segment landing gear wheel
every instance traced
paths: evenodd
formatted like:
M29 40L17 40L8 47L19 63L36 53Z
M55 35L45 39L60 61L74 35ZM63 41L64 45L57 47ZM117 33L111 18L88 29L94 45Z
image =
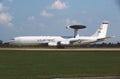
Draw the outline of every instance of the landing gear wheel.
M62 46L60 42L57 43L57 48L64 49L65 47L63 44Z
M66 47L62 45L58 45L57 48L62 49L64 49Z

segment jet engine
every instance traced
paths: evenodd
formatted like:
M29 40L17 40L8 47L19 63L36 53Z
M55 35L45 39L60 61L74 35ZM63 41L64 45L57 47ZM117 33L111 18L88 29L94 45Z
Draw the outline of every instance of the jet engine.
M62 41L58 44L61 45L69 45L71 43L68 41Z
M47 46L57 46L57 43L52 42L54 43L51 42L47 44L49 45Z

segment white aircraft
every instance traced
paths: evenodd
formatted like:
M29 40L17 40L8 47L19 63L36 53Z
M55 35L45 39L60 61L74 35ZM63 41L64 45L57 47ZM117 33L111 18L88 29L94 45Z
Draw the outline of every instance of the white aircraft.
M106 37L108 26L109 23L106 21L104 21L100 27L93 35L89 36L79 36L78 30L86 27L82 25L77 25L67 26L67 28L71 28L74 29L74 37L69 38L65 38L60 36L30 36L16 37L9 42L11 45L23 46L30 45L36 45L47 44L49 46L58 46L73 45L80 45L92 43L96 42L100 42L111 38L113 37Z

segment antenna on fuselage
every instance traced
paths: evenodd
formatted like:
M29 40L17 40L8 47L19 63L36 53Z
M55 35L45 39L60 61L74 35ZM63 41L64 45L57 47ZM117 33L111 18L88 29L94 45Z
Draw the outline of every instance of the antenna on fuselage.
M65 27L67 28L74 29L74 38L79 37L79 31L78 33L79 29L83 29L87 27L83 25L72 25L70 26Z

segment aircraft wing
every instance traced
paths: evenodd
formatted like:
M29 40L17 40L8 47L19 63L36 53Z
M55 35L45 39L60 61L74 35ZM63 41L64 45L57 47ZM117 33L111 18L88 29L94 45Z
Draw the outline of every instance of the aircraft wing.
M77 45L84 43L82 42L87 42L89 40L85 39L84 40L82 39L75 39L77 40L72 40L71 39L70 44Z
M81 40L79 39L77 40L71 40L70 43L81 42Z

